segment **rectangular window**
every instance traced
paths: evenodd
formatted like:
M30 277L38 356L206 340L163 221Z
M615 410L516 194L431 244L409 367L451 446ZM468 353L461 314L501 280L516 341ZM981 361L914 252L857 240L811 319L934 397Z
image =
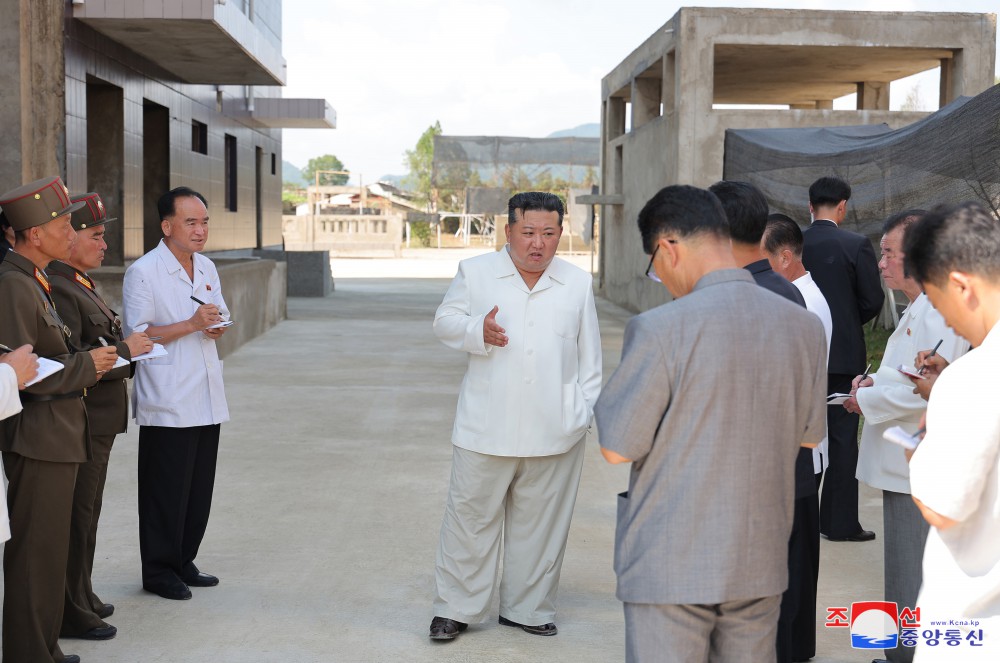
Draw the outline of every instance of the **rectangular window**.
M225 206L228 211L237 211L237 150L236 137L225 133L224 152L224 174Z
M271 153L271 173L272 175L276 175L276 155L275 153Z
M192 120L192 142L191 147L192 151L202 154L208 154L207 144L208 140L207 125L196 120Z

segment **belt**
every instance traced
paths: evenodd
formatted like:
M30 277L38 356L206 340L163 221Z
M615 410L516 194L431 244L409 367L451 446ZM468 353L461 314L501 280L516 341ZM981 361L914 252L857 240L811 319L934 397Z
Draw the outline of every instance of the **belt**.
M85 396L85 390L79 390L70 393L62 394L43 395L21 392L20 396L22 403L46 402L51 401L79 398Z

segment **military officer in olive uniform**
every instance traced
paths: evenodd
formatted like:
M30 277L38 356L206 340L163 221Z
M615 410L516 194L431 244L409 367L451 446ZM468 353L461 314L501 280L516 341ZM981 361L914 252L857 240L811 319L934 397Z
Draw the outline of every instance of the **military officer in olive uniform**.
M110 452L116 435L126 431L128 410L125 380L132 375L132 363L105 373L99 382L88 390L84 398L89 424L92 459L80 466L77 475L71 524L69 556L66 580L66 599L60 637L76 637L94 640L105 640L115 636L117 629L103 621L114 612L114 607L101 601L93 591L91 579L95 554L97 529ZM69 346L74 353L110 345L114 345L119 356L127 359L151 350L153 344L142 331L123 338L120 318L101 297L87 272L101 267L107 246L104 239L105 225L109 222L103 202L97 192L71 198L73 203L84 202L85 206L72 213L71 224L77 234L67 261L54 260L47 268L55 302L60 314L70 331Z
M0 195L0 206L16 234L14 248L0 265L0 342L11 348L30 343L36 355L63 363L65 368L21 391L22 412L0 422L0 447L9 484L7 497L12 531L4 550L3 661L10 663L76 663L80 657L63 655L58 644L63 608L73 494L78 465L90 459L84 392L114 365L118 355L113 347L72 354L67 344L68 332L53 303L49 278L43 269L54 259L67 259L76 234L70 224L70 214L83 205L73 203L60 177L49 177Z

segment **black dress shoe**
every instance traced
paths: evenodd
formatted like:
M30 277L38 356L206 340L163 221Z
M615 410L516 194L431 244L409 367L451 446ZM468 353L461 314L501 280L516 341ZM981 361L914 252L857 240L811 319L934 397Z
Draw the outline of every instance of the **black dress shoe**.
M81 658L77 655L64 655L63 660L62 658L62 663L81 663Z
M103 603L100 607L94 610L95 614L102 619L105 619L113 615L115 610L114 605L107 603Z
M147 591L156 594L165 599L178 600L187 600L192 598L192 594L187 585L179 581L175 583L158 585L148 584L144 583L143 588Z
M114 638L117 633L117 628L112 625L105 625L105 626L93 628L79 635L71 637L88 640L108 640Z
M541 625L525 625L514 622L500 615L499 618L499 623L505 626L518 627L528 633L543 636L553 636L558 633L557 626L553 623L549 623Z
M458 637L458 635L468 627L469 624L446 618L435 616L430 624L429 637L434 640L452 640Z
M839 542L865 542L873 540L877 537L874 532L863 529L854 534L844 537L839 537L827 536L828 540Z
M182 579L189 587L210 587L218 585L219 581L218 577L205 573L199 572L195 575L182 578Z

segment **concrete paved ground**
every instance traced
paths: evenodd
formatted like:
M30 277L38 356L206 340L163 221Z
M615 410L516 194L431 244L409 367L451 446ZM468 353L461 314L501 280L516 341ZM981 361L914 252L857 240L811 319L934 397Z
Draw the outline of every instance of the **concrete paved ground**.
M117 638L107 642L62 641L64 652L81 654L84 663L189 662L492 662L555 661L604 663L623 660L623 620L611 566L616 494L626 486L627 469L604 464L591 437L562 577L556 638L541 638L497 625L496 618L468 630L456 643L429 642L434 557L450 467L450 429L465 358L439 344L431 332L431 319L454 271L454 263L407 258L402 261L335 261L336 292L327 299L290 299L288 320L231 355L224 364L232 421L224 426L212 519L198 561L203 570L221 576L218 588L195 589L192 601L166 601L140 590L135 485L137 429L119 437L112 456L94 578L99 596L116 605ZM822 628L825 606L881 597L881 542L859 544L823 542L818 662L869 661L873 655L851 650L847 630ZM627 312L599 299L606 376L618 362ZM862 493L863 524L881 534L880 497L867 489ZM356 274L401 272L411 278L349 278Z

